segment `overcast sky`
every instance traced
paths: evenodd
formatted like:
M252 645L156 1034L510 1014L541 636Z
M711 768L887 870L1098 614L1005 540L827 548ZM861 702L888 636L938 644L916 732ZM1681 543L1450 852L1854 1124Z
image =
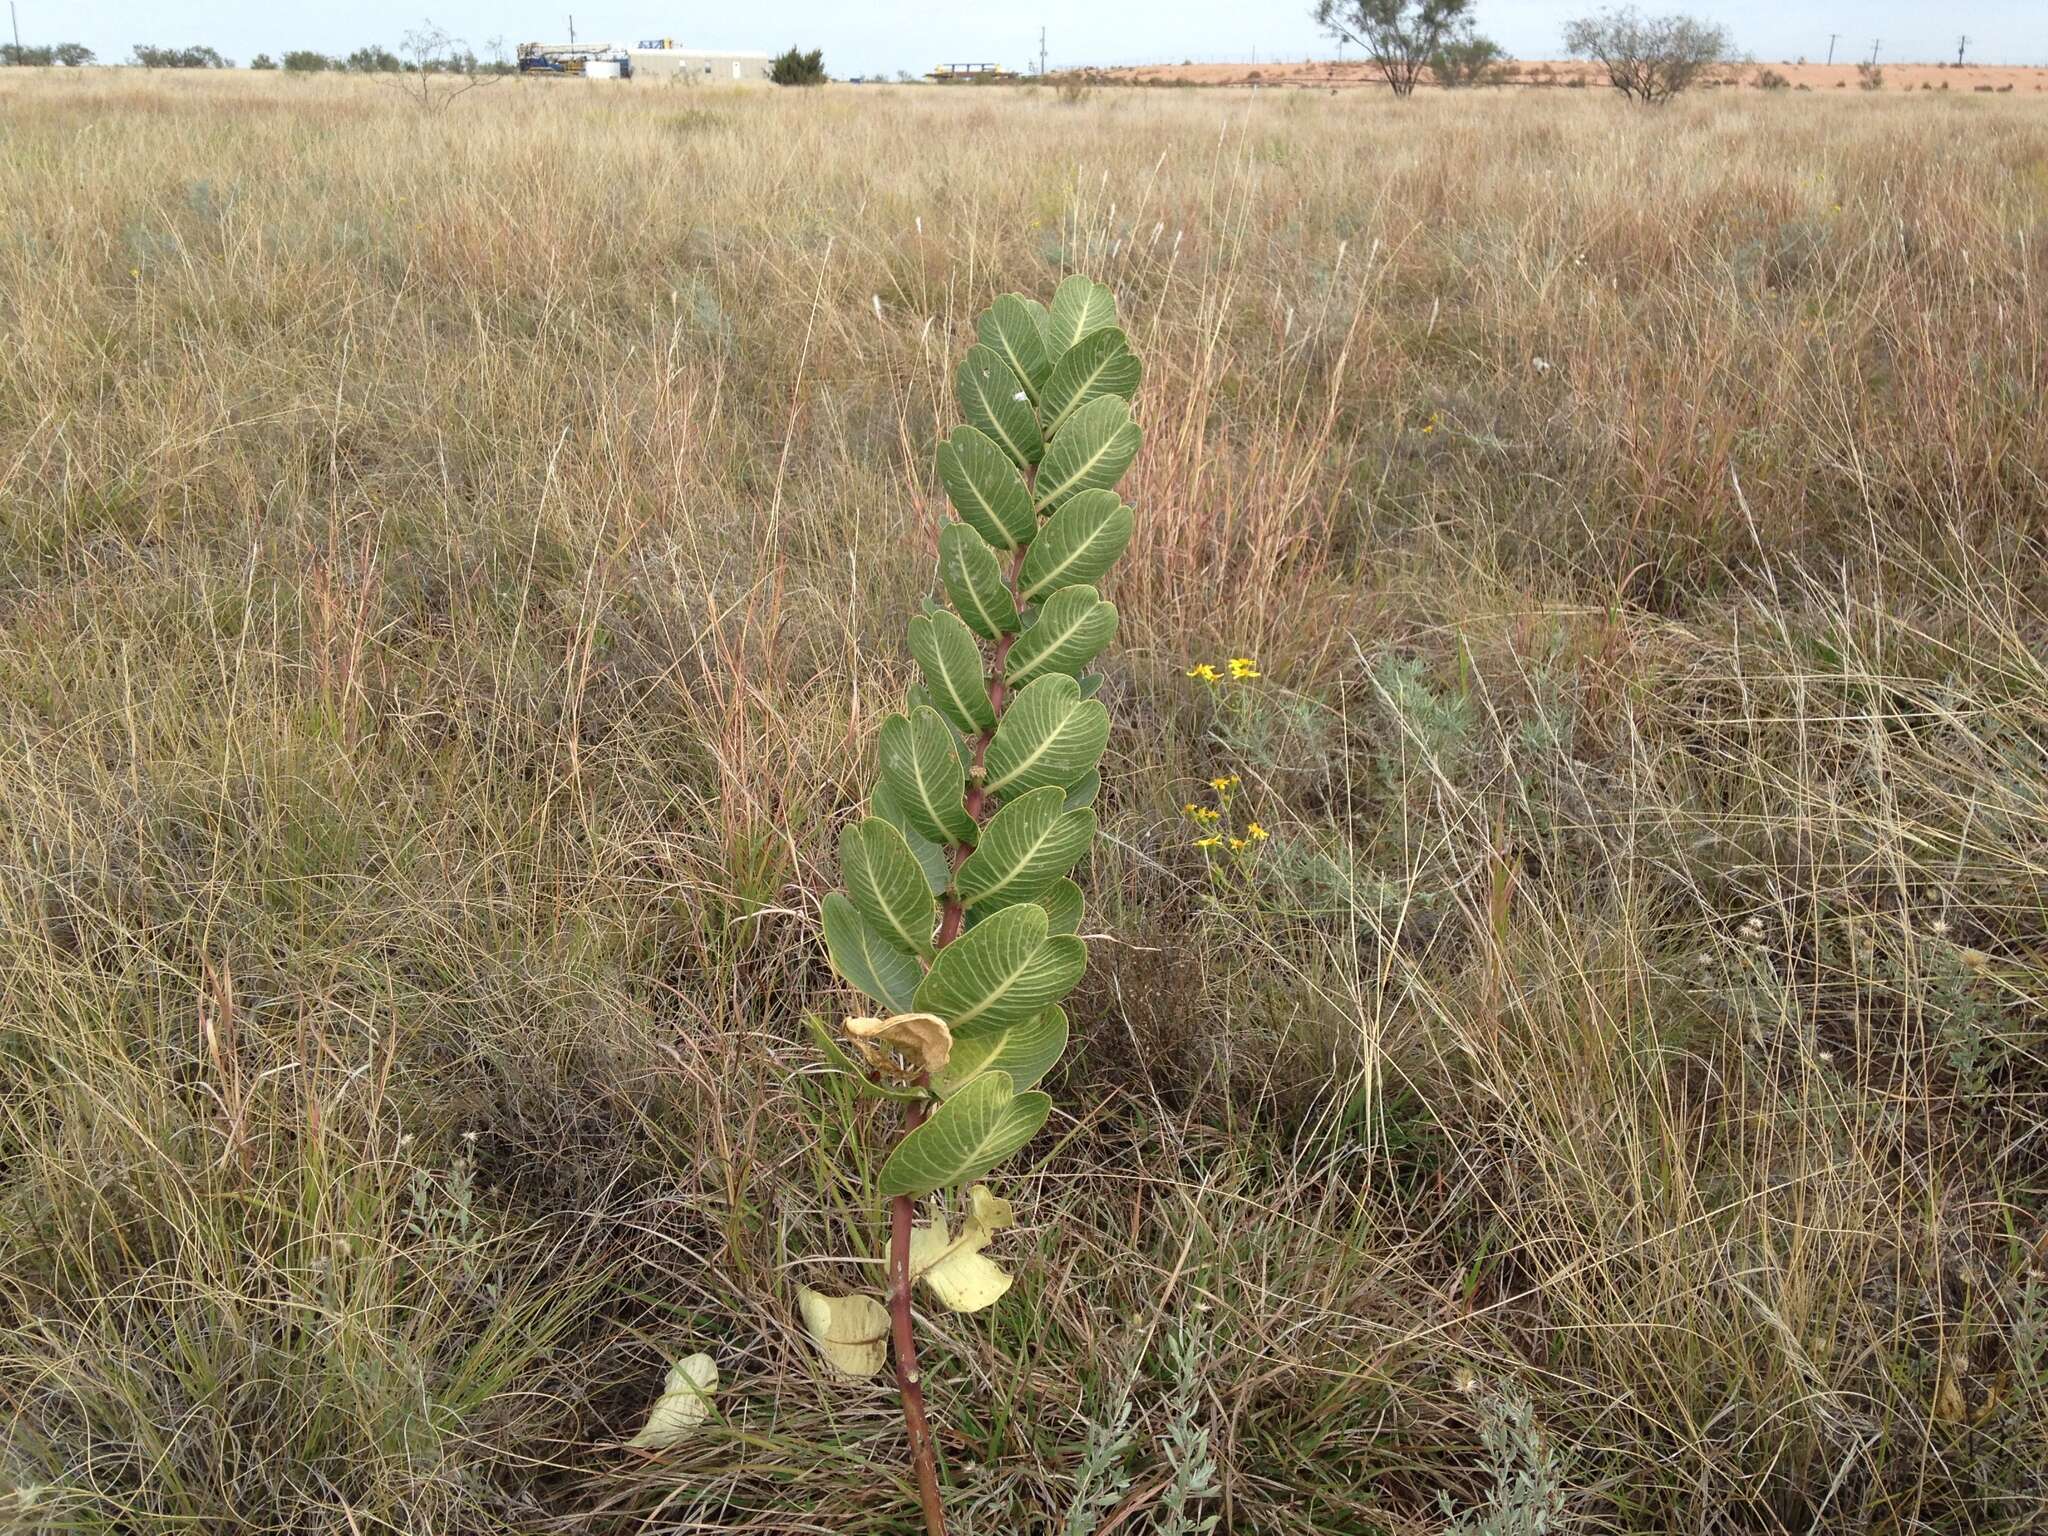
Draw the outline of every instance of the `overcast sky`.
M924 0L765 0L709 7L678 0L592 0L575 11L578 38L626 43L662 34L705 49L778 50L792 44L823 48L828 69L839 75L926 69L940 61L996 61L1013 67L1036 61L1041 22L1050 65L1331 56L1333 48L1307 17L1307 0L1042 0L1033 5ZM15 0L23 42L83 41L107 63L125 59L134 43L209 44L238 61L299 46L342 54L369 41L391 46L424 16L479 47L488 39L560 41L566 36L569 0L558 10L518 0L355 0L345 4L255 0ZM1739 49L1766 60L1825 57L1830 31L1842 32L1837 58L1868 57L1873 39L1883 39L1882 59L1901 61L1953 57L1959 32L1973 37L1969 57L1988 63L2048 64L2048 0L1650 0L1645 10L1683 8L1726 24ZM1526 58L1557 57L1562 20L1598 8L1602 0L1477 0L1478 24L1512 54Z

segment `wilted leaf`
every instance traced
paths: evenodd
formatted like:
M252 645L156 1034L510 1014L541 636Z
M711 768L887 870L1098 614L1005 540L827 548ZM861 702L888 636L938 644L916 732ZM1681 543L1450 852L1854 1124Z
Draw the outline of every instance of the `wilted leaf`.
M926 1093L920 1088L895 1085L872 1077L864 1066L849 1053L818 1015L808 1012L804 1017L804 1023L825 1056L829 1065L850 1079L857 1092L867 1096L903 1101L914 1101L926 1098Z
M910 1267L913 1278L923 1282L942 1306L954 1311L974 1312L991 1305L1009 1290L1014 1278L982 1253L997 1232L1016 1224L1011 1204L993 1194L986 1185L976 1184L969 1192L969 1215L957 1237L940 1221L921 1222L912 1231Z
M889 1319L887 1312L873 1297L862 1295L834 1297L800 1286L797 1293L805 1329L835 1370L852 1377L868 1377L880 1370L886 1359Z
M719 1373L710 1354L699 1352L679 1360L668 1372L661 1397L657 1401L644 1428L625 1444L630 1448L654 1450L671 1447L711 1416L711 1398L719 1386Z
M892 1047L915 1065L918 1071L935 1074L944 1069L951 1055L952 1039L950 1029L943 1019L932 1013L905 1012L887 1018L859 1017L846 1019L845 1030L876 1065L887 1066L883 1056L869 1042L877 1042Z

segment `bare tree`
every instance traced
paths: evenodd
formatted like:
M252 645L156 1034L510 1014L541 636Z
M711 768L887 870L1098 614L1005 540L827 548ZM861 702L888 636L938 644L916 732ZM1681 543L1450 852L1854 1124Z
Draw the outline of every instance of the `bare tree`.
M1732 51L1729 36L1723 27L1680 14L1645 18L1632 5L1571 22L1565 30L1564 43L1572 54L1593 59L1601 65L1613 87L1629 99L1656 105L1693 85L1703 73L1726 60Z
M1360 47L1399 97L1411 96L1425 68L1443 48L1469 35L1472 0L1318 0L1310 15L1329 34Z
M466 43L428 20L419 28L404 33L400 49L403 72L394 84L427 111L443 110L457 97L505 76L503 40L494 39L486 45L491 52L488 62L479 59Z

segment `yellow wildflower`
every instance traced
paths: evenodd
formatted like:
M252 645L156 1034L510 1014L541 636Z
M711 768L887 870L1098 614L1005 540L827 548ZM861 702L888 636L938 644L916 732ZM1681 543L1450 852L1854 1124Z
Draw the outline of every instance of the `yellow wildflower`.
M1229 776L1215 778L1209 781L1211 788L1220 794L1226 793L1231 789L1241 784L1241 777L1234 774Z
M1248 843L1246 839L1237 837L1233 837L1229 839L1229 846L1232 851L1241 851L1247 847Z
M1188 671L1185 675L1191 678L1196 678L1208 683L1216 683L1221 681L1220 675L1212 665L1207 663L1201 663Z
M1214 808L1202 807L1193 807L1191 813L1198 822L1213 823L1220 819L1220 812Z
M1262 841L1267 839L1270 834L1258 823L1254 821L1248 824L1245 830L1248 838L1253 841Z
M1235 680L1258 679L1262 674L1256 669L1253 659L1248 657L1234 657L1229 659L1228 665L1230 677Z
M1213 848L1219 845L1221 840L1219 836L1211 835L1196 840L1193 846L1204 849Z

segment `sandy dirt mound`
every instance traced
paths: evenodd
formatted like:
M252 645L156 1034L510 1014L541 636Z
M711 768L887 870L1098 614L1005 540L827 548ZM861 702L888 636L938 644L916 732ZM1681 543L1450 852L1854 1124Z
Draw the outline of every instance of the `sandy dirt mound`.
M1078 72L1108 83L1217 86L1256 84L1332 88L1384 86L1373 67L1358 61L1296 60L1238 64L1224 63L1136 66ZM1882 65L1883 91L2031 92L2048 90L2048 68L1911 64ZM1818 90L1856 90L1860 81L1854 62L1821 65L1760 60L1753 64L1726 67L1712 78L1718 86L1754 86L1763 70L1775 71L1794 86ZM1582 61L1515 61L1509 79L1514 85L1534 87L1602 83L1593 68Z

